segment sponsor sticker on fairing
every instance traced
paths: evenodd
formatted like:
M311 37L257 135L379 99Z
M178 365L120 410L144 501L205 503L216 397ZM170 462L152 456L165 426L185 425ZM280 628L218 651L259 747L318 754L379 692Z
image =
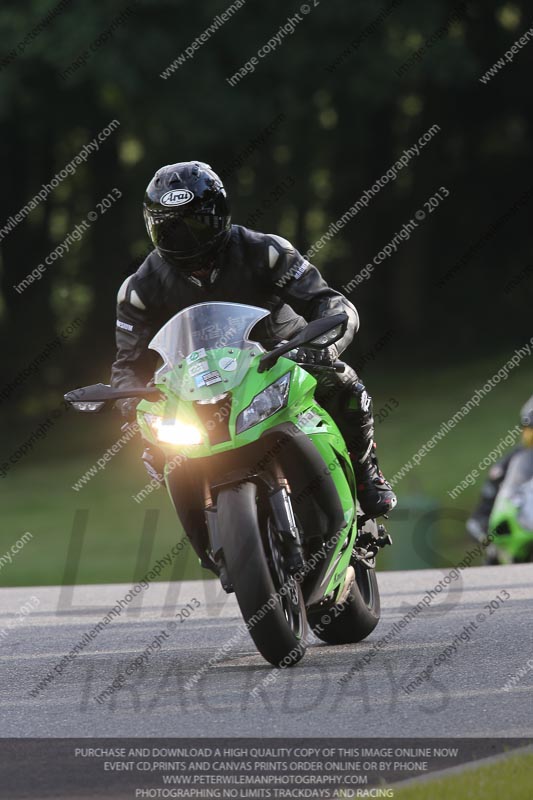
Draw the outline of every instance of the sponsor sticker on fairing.
M205 348L200 348L199 350L191 352L186 358L186 363L191 364L197 361L202 358L206 358L206 353Z
M209 366L207 361L203 360L192 364L188 366L189 376L193 377L200 374L209 371Z
M237 359L230 357L222 357L218 363L221 370L228 371L235 371L237 367Z
M209 386L223 381L218 371L210 371L197 376L194 379L195 383L198 388Z

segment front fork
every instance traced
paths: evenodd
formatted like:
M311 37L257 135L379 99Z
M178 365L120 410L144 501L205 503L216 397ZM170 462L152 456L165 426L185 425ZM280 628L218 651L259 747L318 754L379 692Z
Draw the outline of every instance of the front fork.
M285 551L285 560L289 574L293 575L304 567L304 559L300 535L286 486L282 485L269 494L269 500L274 526L283 543Z

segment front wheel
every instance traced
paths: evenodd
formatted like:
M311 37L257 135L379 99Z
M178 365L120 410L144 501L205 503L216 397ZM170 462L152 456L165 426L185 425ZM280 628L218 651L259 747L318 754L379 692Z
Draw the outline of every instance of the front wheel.
M354 567L349 567L353 574L347 598L344 602L327 609L313 612L308 614L308 620L316 636L326 643L334 645L356 643L367 637L378 624L380 617L380 601L379 590L375 571L356 563Z
M236 489L224 489L219 493L217 501L217 514L219 530L226 568L242 614L251 636L258 650L265 659L276 667L292 666L300 660L305 653L306 620L304 603L300 585L292 579L286 570L281 548L276 534L268 520L262 529L258 518L257 488L254 483L245 482Z

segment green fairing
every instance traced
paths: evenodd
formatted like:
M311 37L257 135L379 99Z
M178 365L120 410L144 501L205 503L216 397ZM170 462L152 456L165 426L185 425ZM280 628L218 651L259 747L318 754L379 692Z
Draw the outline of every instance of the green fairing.
M339 553L345 545L346 535L350 535L350 541L323 590L324 596L332 595L337 599L343 589L344 581L357 531L356 520L355 481L350 458L343 438L335 422L314 400L315 378L291 360L281 357L274 367L263 373L258 372L261 350L254 346L241 349L233 347L216 348L205 353L209 371L219 371L222 380L210 386L197 387L185 358L158 377L157 385L165 396L165 400L154 404L145 400L138 405L138 420L143 437L163 449L169 461L181 454L189 458L202 458L238 448L256 441L273 427L283 423L292 423L309 436L322 457L335 484L342 507L346 524L342 535L328 554L328 567L336 562ZM251 403L255 396L288 372L292 373L287 405L263 421L240 433L236 434L236 421L239 413ZM230 439L217 445L210 445L207 429L196 411L195 402L210 399L226 392L232 392L231 412L228 419ZM194 425L204 432L203 443L198 445L180 446L164 444L158 441L144 415L150 414ZM237 368L227 373L219 367L223 358L236 359ZM298 419L305 411L306 419Z
M497 497L489 521L489 529L492 533L493 543L498 549L501 555L506 555L509 562L526 560L533 544L533 532L524 528L518 520L519 512L516 505L511 499L504 497ZM500 535L494 532L504 523L509 527L511 533Z

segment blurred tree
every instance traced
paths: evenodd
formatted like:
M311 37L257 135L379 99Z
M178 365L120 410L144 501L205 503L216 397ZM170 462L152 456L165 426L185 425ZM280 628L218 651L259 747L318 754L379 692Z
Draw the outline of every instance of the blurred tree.
M363 327L360 342L369 344L394 327L396 356L419 360L436 354L462 360L484 350L519 345L529 332L530 281L505 294L504 287L530 260L527 201L487 237L487 232L530 187L532 113L524 88L533 60L533 46L527 46L485 86L478 79L528 27L526 0L450 2L348 2L309 4L310 11L273 52L233 88L226 81L300 9L274 0L268 6L249 0L166 80L159 76L228 6L218 1L177 5L159 0L82 6L67 2L24 49L17 47L56 5L40 0L4 4L0 14L0 32L4 49L0 70L1 167L5 190L0 194L0 228L114 118L121 126L7 236L2 233L0 331L3 337L3 375L9 380L71 319L81 314L85 321L79 339L72 338L13 399L31 413L48 404L68 386L106 378L112 360L115 294L125 275L140 263L148 247L140 209L144 187L159 164L192 158L208 160L215 169L229 170L227 185L233 199L234 221L242 224L254 209L263 208L256 227L289 235L304 253L428 128L438 123L441 133L318 254L316 263L339 289L377 253L440 186L446 185L452 194L350 297L362 311ZM123 195L68 252L20 295L14 289L115 186ZM476 251L446 284L437 285L473 244ZM399 77L397 71L424 45L426 52ZM276 202L264 202L291 178ZM87 62L65 74L82 56Z

